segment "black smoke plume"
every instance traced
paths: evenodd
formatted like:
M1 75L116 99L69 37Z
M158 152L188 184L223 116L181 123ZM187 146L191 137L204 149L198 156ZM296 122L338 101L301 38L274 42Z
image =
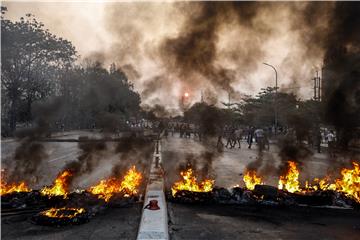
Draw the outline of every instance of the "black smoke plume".
M323 92L324 90L323 99L325 103L325 116L327 121L335 126L338 136L338 142L342 149L347 149L351 139L358 137L354 135L357 128L360 128L360 76L359 72L360 66L360 31L356 30L360 28L360 18L359 14L360 8L360 4L353 2L337 2L334 9L334 16L331 20L331 30L327 37L325 58L324 61Z
M30 128L20 130L15 133L19 144L15 151L14 160L12 163L12 169L8 179L15 180L19 180L19 178L26 180L37 175L37 172L42 163L42 161L48 157L44 145L39 140L42 138L50 136L52 127L62 110L63 104L62 98L54 98L42 103L34 103L32 106L32 113L34 120L34 126Z
M64 166L63 170L67 170L71 172L72 176L69 181L70 185L74 179L78 178L84 174L90 173L97 167L104 156L104 154L107 150L107 146L105 142L101 141L96 141L96 139L90 139L87 137L79 137L79 142L78 146L82 151L77 160L72 161L68 163Z

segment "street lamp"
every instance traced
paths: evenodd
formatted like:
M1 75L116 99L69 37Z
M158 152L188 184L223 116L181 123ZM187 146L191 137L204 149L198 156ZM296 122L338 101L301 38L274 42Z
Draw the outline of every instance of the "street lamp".
M274 104L275 120L275 135L277 135L278 116L277 109L277 92L278 86L277 75L277 71L275 67L274 66L267 63L263 63L263 64L268 66L272 68L275 72L275 93Z

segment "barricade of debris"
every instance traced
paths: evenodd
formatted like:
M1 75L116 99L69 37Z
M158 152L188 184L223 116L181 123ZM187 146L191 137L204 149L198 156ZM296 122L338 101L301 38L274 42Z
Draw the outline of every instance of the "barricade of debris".
M210 192L194 192L186 190L179 190L174 195L167 191L167 198L170 202L181 203L186 203L215 204L226 204L249 205L259 205L282 206L327 206L360 209L360 203L348 196L340 192L330 190L322 191L322 190L303 193L291 193L284 190L280 190L275 187L267 185L256 185L253 191L245 188L235 187L230 189L214 187Z

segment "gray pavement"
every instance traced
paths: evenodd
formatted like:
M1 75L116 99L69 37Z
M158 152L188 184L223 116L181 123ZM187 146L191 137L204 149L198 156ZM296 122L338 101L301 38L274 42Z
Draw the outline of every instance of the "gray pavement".
M30 221L31 215L23 215L15 217L6 217L1 219L1 239L6 240L14 239L25 240L61 240L65 239L69 240L73 239L82 240L96 240L101 239L105 240L124 239L136 239L142 208L142 204L139 203L127 208L116 208L108 209L92 218L89 222L81 225L61 227L51 227L34 225Z
M262 161L258 161L259 157L259 153L256 144L250 150L245 140L241 144L241 149L237 148L230 149L224 148L222 153L218 153L216 149L216 139L213 139L206 143L200 142L192 138L190 139L181 138L174 136L163 140L164 167L168 177L168 186L178 176L179 172L177 166L185 162L187 157L191 155L198 159L199 165L205 164L201 159L201 153L208 151L215 153L212 163L212 173L215 180L215 185L221 187L229 188L235 185L243 186L242 175L241 175L249 164L255 164L259 169L265 179L266 184L277 186L278 178L278 174L277 167L280 163L280 159L278 155L278 147L274 144L270 144L270 150L263 151ZM315 177L322 177L326 175L329 164L329 159L326 153L315 153L310 159L303 161L302 170L300 174L300 180L312 179Z
M351 210L324 209L310 208L273 208L269 206L265 206L261 208L251 207L212 205L193 205L168 203L168 209L170 221L169 228L169 232L171 240L186 240L197 239L216 240L221 239L264 240L284 239L289 240L344 240L358 240L360 235L360 212Z
M32 214L7 217L1 217L1 239L22 239L26 240L35 239L56 239L54 240L66 239L136 239L142 211L142 203L137 203L132 206L124 208L114 208L108 209L92 218L89 223L76 226L70 226L58 228L54 227L44 227L32 224L30 221ZM76 160L79 155L82 151L78 147L78 142L40 142L44 145L47 157L43 159L39 168L37 179L29 182L30 187L34 189L38 189L45 185L50 185L67 162ZM106 177L111 173L114 163L118 163L120 159L119 154L114 154L115 143L107 143L107 150L101 153L97 156L99 160L98 164L90 174L84 174L81 178L74 180L74 186L84 189L93 184ZM9 140L1 142L1 157L2 169L11 166L14 156L15 149L20 144L16 141ZM80 131L75 132L67 132L62 135L58 134L54 136L58 139L65 139L69 138L76 139L80 136L99 137L98 133Z
M278 208L267 206L259 207L220 205L182 204L168 202L169 228L170 238L174 240L205 239L209 240L216 239L257 239L261 240L286 239L317 240L321 239L336 240L344 239L349 240L358 240L360 235L360 214L359 210L308 208L310 207L284 208ZM231 187L237 184L243 186L241 174L249 163L255 162L258 157L256 146L252 149L247 149L247 144L243 141L241 149L226 149L221 153L215 156L212 163L213 172L217 187ZM216 141L205 144L193 139L183 139L176 136L163 141L163 162L165 171L167 191L169 190L173 182L178 179L179 172L178 167L191 155L200 161L196 164L201 168L201 152L208 151L216 152L215 147ZM325 175L329 165L329 160L326 153L319 154L315 153L308 161L304 161L300 175L300 179L307 179L315 177L321 177ZM269 169L263 172L267 174L265 180L267 184L276 185L278 180L278 171L271 171L271 166L279 165L278 148L274 145L270 145L270 151L264 151L262 166Z

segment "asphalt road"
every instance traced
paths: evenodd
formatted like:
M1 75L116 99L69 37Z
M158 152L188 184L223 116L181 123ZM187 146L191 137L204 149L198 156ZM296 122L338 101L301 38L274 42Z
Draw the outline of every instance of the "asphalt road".
M169 226L170 239L315 239L344 239L348 240L359 239L360 233L360 213L352 210L301 208L247 207L233 206L176 204L168 202ZM1 239L136 239L136 236L141 215L141 204L136 204L129 208L109 209L91 219L90 222L82 225L57 228L53 227L43 227L32 224L29 220L32 215L24 215L13 217L6 217L1 219ZM215 147L216 139L205 144L193 139L184 139L174 136L162 141L163 164L165 171L165 181L168 190L179 175L179 167L188 159L196 159L199 168L210 164L209 174L214 177L217 186L224 187L231 187L237 184L243 185L241 174L248 165L254 162L258 164L259 155L257 149L247 149L246 142L242 143L242 149L226 149L221 153L217 152ZM76 159L81 152L76 142L45 142L44 144L48 157L43 160L41 168L43 175L41 180L30 187L34 187L50 183L67 162ZM107 175L111 169L111 163L120 159L110 151L100 158L104 160L91 175L85 175L76 183L79 187L83 187ZM315 154L310 161L304 162L302 169L308 174L299 176L302 178L323 176L328 168L329 160L326 154ZM6 167L13 159L13 155L18 143L11 141L1 142L2 165ZM273 144L269 151L264 152L261 165L270 169L279 165L278 149ZM277 171L268 170L266 178L266 184L276 184L278 177ZM203 157L204 152L213 152L210 162ZM77 138L80 134L74 134L71 138ZM107 149L112 149L111 142Z
M1 239L22 239L26 240L35 239L56 239L54 240L66 239L136 239L142 211L142 203L137 203L129 207L121 208L109 208L90 219L90 222L78 226L54 227L46 227L36 225L30 222L31 216L35 213L1 218ZM46 157L42 160L38 170L38 176L32 181L27 181L32 189L38 189L45 185L50 185L66 163L77 159L82 152L79 148L77 142L41 142L46 152ZM107 150L92 156L97 158L92 173L82 175L79 179L75 179L73 185L80 189L84 189L104 178L108 177L111 172L113 165L124 159L120 157L120 153L115 153L116 143L106 142ZM2 168L10 168L14 160L14 153L20 142L12 140L1 141L1 156ZM65 139L67 138L76 139L80 136L96 137L96 134L89 132L70 132L62 136L56 136L57 139ZM151 157L137 153L132 156L127 156L134 163L141 158L152 159ZM146 170L148 165L143 163L142 167ZM153 147L149 145L152 154Z
M6 240L20 239L23 240L62 240L66 239L69 240L73 239L80 240L96 240L101 239L105 240L124 239L136 239L138 229L141 216L142 206L141 202L126 208L116 208L108 209L101 213L90 219L90 222L81 225L60 227L51 227L34 225L30 221L32 215L23 215L15 217L2 217L1 222L1 239Z
M360 235L360 212L355 210L335 209L325 209L304 207L292 208L277 208L268 206L258 207L252 207L220 205L181 204L168 202L169 232L171 239L175 240L182 239L186 240L193 239L258 239L263 240L286 239L317 240L321 239L336 240L340 239L353 240L358 240ZM208 162L203 160L202 153L208 151L215 153L212 162L212 174L218 187L231 187L237 184L243 186L241 174L249 164L254 163L259 164L257 160L259 155L256 146L252 149L247 149L247 144L243 141L241 149L226 149L221 153L217 155L214 141L206 144L190 139L182 139L176 136L163 140L162 148L167 190L169 190L174 181L179 180L179 167L188 159L197 159L197 168L201 169ZM329 160L327 154L315 154L303 164L300 179L319 177L325 175L329 165ZM264 151L263 162L259 163L264 167L276 166L280 163L277 146L271 145L269 151ZM268 170L265 182L276 186L278 179L278 172Z
M323 209L309 208L305 207L299 208L275 208L267 206L260 208L250 207L211 205L193 205L168 203L168 211L170 220L169 229L169 235L172 240L180 240L203 239L209 240L228 239L275 240L273 239L300 240L358 240L360 235L360 212L351 210Z
M215 185L221 187L229 188L235 185L243 186L242 175L247 166L254 165L258 168L266 183L270 185L277 185L279 174L277 167L280 163L280 158L278 154L279 150L277 146L272 144L269 151L263 151L261 159L256 144L249 150L247 144L244 140L241 144L241 149L237 148L231 149L224 148L223 152L219 153L216 149L216 139L213 139L206 143L200 142L192 138L188 139L180 138L176 136L162 140L162 149L165 173L167 173L167 187L170 187L173 181L179 178L179 173L178 167L186 162L188 158L196 159L197 163L197 167L201 169L208 162L203 159L202 154L206 152L211 152L214 156L212 157L210 174L215 180ZM326 175L330 160L326 153L316 153L308 159L304 160L301 167L300 180L312 179L315 177L322 177Z

